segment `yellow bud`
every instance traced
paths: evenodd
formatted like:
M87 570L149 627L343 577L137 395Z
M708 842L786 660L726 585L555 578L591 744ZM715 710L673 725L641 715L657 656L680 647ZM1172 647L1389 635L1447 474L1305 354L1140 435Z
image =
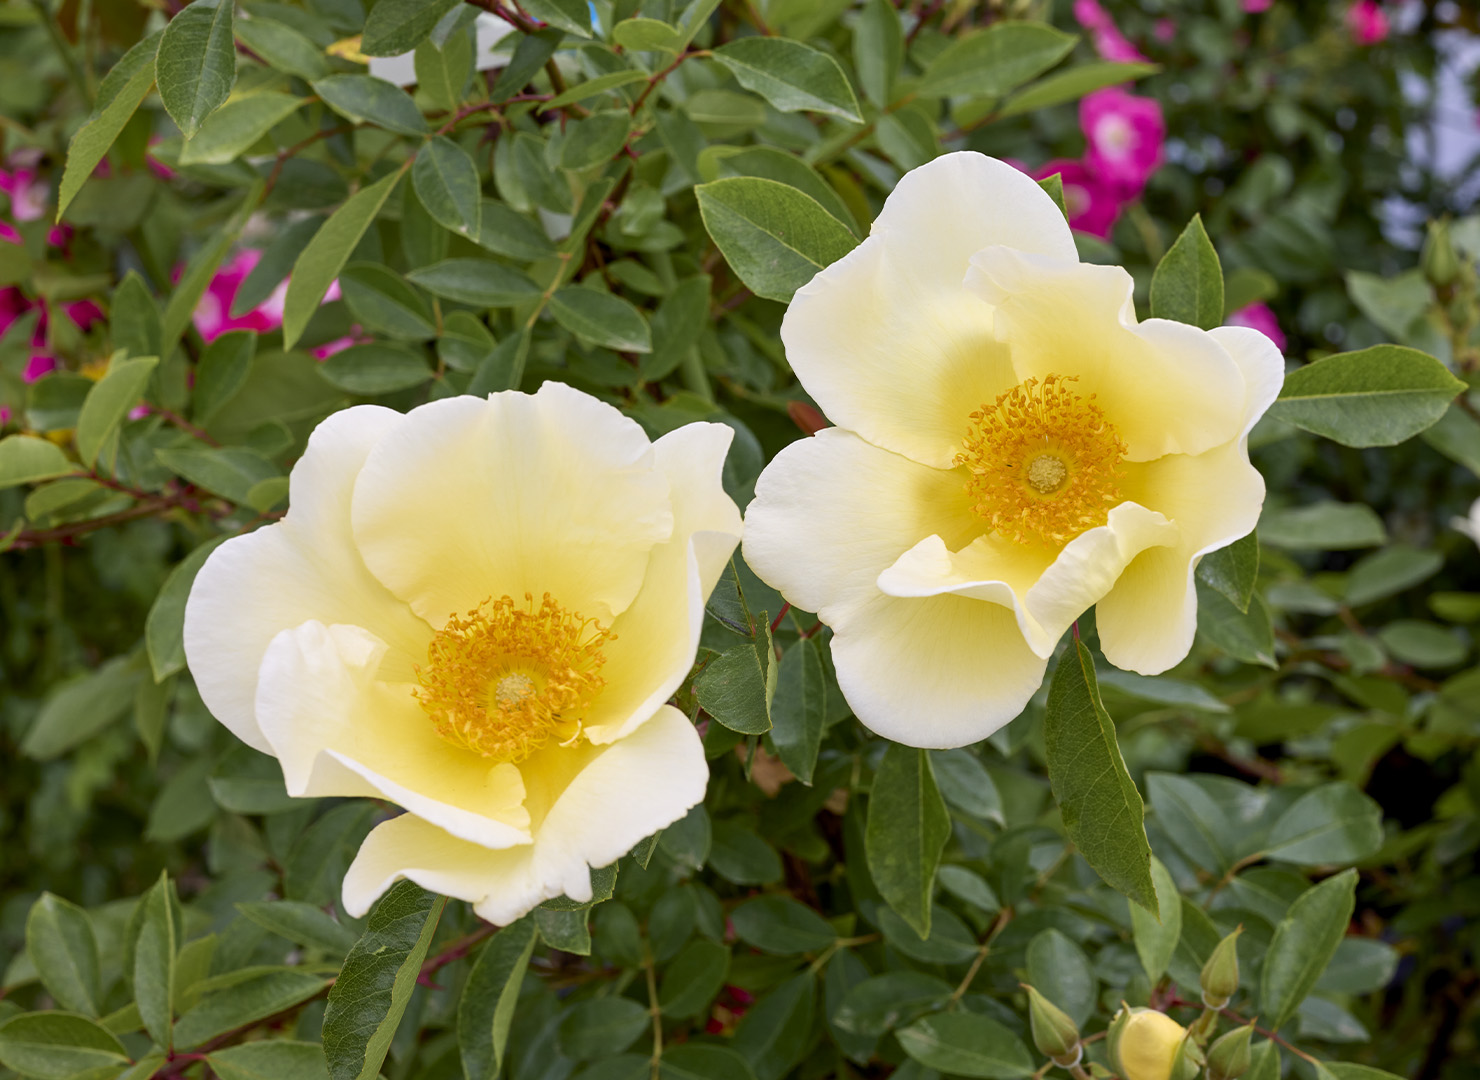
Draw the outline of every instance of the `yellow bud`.
M1119 1073L1126 1080L1172 1080L1187 1031L1183 1027L1164 1013L1146 1009L1130 1010L1113 1041L1113 1059Z

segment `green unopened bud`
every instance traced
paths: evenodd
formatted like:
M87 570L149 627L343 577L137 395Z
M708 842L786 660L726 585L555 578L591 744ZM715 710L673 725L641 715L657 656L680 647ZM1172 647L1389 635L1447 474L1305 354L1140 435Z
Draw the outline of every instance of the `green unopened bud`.
M1032 1036L1037 1049L1059 1065L1066 1068L1078 1063L1082 1053L1078 1029L1073 1020L1032 986L1023 984L1029 998L1029 1012Z
M1434 285L1441 288L1453 283L1459 274L1460 265L1450 236L1448 223L1444 221L1429 221L1427 236L1421 252L1421 267L1426 278Z
M1200 976L1202 999L1205 1005L1213 1009L1222 1009L1239 989L1239 968L1237 952L1237 940L1242 931L1241 925L1221 940L1202 969Z
M1180 1042L1170 1070L1169 1080L1195 1080L1205 1061L1202 1050L1189 1031Z
M1249 1068L1251 1061L1250 1045L1255 1026L1251 1023L1227 1033L1214 1042L1207 1050L1207 1070L1208 1080L1236 1080Z

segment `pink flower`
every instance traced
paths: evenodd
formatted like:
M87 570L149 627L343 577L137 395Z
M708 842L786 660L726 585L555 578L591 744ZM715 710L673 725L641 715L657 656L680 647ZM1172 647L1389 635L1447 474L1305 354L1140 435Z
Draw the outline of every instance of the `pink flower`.
M1073 7L1074 16L1090 35L1094 48L1104 59L1120 62L1144 62L1148 59L1121 33L1110 15L1097 0L1075 0Z
M105 318L102 311L91 299L62 304L64 311L70 319L81 331L85 332L95 323Z
M1261 13L1268 10L1272 6L1273 0L1242 0L1242 8L1246 13L1253 14Z
M23 243L23 239L16 229L10 224L0 220L0 239L10 243L17 244Z
M21 377L25 383L33 383L53 371L59 366L57 360L52 356L34 352L29 359Z
M1101 238L1108 238L1122 208L1123 201L1116 189L1105 182L1099 173L1078 160L1054 160L1031 172L1031 176L1040 180L1057 173L1061 178L1065 204L1071 227Z
M0 406L0 429L8 424L11 418L11 410L6 406Z
M1133 95L1117 87L1110 87L1091 93L1081 100L1079 110L1081 127L1088 143L1085 162L1104 181L1116 187L1125 198L1137 197L1162 161L1165 126L1160 105L1155 99Z
M1170 43L1175 39L1177 27L1175 20L1168 18L1161 18L1154 24L1153 33L1157 40L1163 43Z
M361 343L355 336L344 336L325 343L312 349L311 354L316 360L323 360L356 345Z
M1388 36L1389 26L1387 15L1376 0L1354 0L1346 10L1345 21L1352 39L1357 44L1365 46L1381 43Z
M28 168L17 168L12 171L0 169L0 190L9 195L11 216L17 221L30 221L41 217L46 213L47 201L47 189L45 184L38 181L35 172Z
M1286 349L1287 340L1274 313L1266 304L1259 302L1244 307L1229 314L1226 320L1227 325L1247 327L1259 331L1269 338L1282 353Z
M239 329L266 332L281 326L286 287L285 281L262 303L240 316L232 316L231 309L240 287L261 258L261 251L249 249L240 253L216 273L197 305L192 317L195 326L208 343L227 331Z

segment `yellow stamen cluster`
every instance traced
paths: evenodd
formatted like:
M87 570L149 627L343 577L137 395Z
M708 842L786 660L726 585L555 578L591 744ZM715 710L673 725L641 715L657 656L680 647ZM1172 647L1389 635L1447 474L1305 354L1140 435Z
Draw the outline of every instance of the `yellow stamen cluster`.
M1067 387L1077 377L1049 374L1042 379L1030 378L972 414L971 425L955 463L968 469L967 490L975 510L997 534L1018 543L1036 541L1058 547L1090 528L1105 524L1110 509L1120 502L1121 461L1128 450L1091 395L1083 397Z
M606 660L601 649L614 636L595 621L566 611L546 593L537 609L532 594L526 593L522 608L509 596L487 601L463 617L453 615L429 645L427 665L417 668L417 697L442 739L498 762L520 762L553 740L566 744L579 736L586 712L605 681L598 673Z

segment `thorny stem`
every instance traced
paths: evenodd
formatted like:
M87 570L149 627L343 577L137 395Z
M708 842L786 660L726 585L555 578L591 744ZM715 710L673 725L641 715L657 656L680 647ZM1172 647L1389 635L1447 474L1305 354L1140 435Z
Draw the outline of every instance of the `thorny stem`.
M423 962L417 980L419 984L431 986L430 976L440 968L466 956L475 945L496 933L499 928L491 924L484 924L477 929L451 943L435 956Z
M985 961L996 938L1006 926L1014 915L1011 906L1002 908L979 948L967 972L950 997L949 1004L954 1005L963 997Z
M203 429L188 421L171 410L154 404L145 403L144 408L149 412L159 416L174 426L213 447L219 448L222 444Z
M655 965L650 950L644 945L643 967L649 1002L649 1012L651 1017L653 1037L653 1045L650 1068L652 1080L660 1080L663 1045L662 1022L656 983Z
M661 82L687 59L691 58L712 55L708 50L693 50L680 55L667 67L649 77L647 85L631 106L630 113L635 116L647 99Z

